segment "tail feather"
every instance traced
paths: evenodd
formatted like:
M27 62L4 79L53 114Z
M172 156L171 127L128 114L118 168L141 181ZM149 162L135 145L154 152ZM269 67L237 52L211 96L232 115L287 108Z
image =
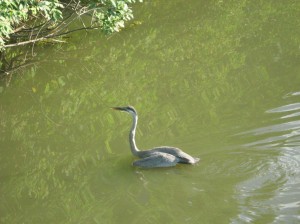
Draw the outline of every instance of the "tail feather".
M194 164L200 161L200 158L194 158L194 160L193 164Z
M179 163L186 164L194 164L200 161L200 158L195 158L193 157L188 159L186 158L180 158Z

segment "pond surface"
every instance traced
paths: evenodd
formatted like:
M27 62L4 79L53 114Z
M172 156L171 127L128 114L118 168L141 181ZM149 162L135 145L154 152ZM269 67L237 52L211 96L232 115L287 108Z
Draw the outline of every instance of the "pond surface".
M122 32L107 38L95 32L73 34L66 45L34 46L38 54L36 64L12 79L6 88L3 80L0 96L0 223L216 223L298 223L300 219L300 48L300 1L282 1L234 0L229 2L217 1L148 1L135 5L136 23L130 25ZM139 123L136 136L138 148L145 149L161 145L178 146L191 155L202 158L195 166L182 165L172 168L143 170L130 166L135 159L130 153L128 139L131 117L126 114L111 110L112 106L130 105L134 105L139 114Z

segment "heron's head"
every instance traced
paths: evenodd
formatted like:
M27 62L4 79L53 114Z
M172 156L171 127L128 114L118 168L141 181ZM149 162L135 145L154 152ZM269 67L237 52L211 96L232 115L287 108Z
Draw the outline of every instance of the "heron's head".
M132 106L127 106L123 107L112 107L112 109L122 111L129 113L133 115L137 115L137 113L134 107Z

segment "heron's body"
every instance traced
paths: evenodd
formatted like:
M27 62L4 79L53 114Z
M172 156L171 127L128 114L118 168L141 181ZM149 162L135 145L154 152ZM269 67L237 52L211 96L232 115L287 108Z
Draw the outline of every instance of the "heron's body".
M135 140L135 134L137 123L138 118L136 110L130 106L125 107L114 107L113 109L127 112L133 116L133 122L132 127L129 134L129 138L130 146L132 154L142 159L133 162L133 165L144 168L167 167L175 166L178 163L190 164L194 164L199 161L199 158L195 158L191 156L179 149L174 147L164 146L158 147L148 150L139 150L136 145Z

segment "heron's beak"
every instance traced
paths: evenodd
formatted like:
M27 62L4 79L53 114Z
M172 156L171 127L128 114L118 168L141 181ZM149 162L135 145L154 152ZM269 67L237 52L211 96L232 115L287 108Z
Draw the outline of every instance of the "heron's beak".
M126 110L122 107L113 107L111 109L124 111Z

